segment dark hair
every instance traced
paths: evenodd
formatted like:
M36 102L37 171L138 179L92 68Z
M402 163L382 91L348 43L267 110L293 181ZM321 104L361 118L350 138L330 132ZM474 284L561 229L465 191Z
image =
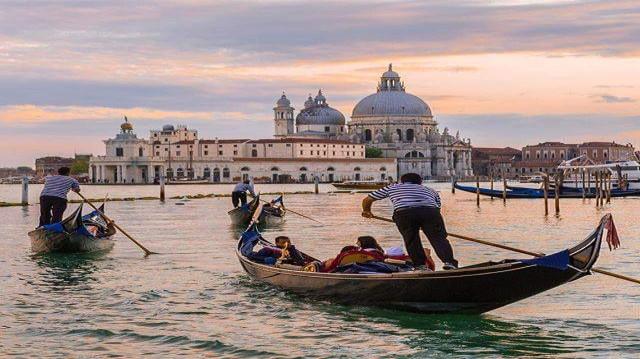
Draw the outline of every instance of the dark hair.
M402 175L400 179L400 183L405 183L422 184L422 178L419 174L413 173L407 173L403 175Z
M359 243L360 248L365 249L375 249L384 252L384 251L373 236L361 236L357 238L357 242Z
M280 244L284 242L284 243L288 243L291 244L291 241L289 237L285 236L279 236L275 238L275 243L277 247L280 247Z
M247 179L243 181L243 183L248 184L250 184L250 181L251 180Z
M60 167L58 170L58 174L66 176L70 174L70 168L68 167Z

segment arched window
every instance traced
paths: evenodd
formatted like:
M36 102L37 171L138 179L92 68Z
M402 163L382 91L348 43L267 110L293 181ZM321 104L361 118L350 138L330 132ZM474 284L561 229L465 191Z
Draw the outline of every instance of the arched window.
M242 167L241 170L242 171L250 171L250 168L245 166L246 167Z
M257 149L252 149L252 152L251 153L252 157L256 157L258 156L258 152Z
M303 171L307 171L307 168L306 167L302 167L298 170Z
M409 142L413 141L414 137L414 130L412 129L407 129L406 134L406 140Z
M332 167L329 167L328 166L327 171L333 171L336 170Z
M382 171L386 171L386 167L383 166L382 168L381 166L379 170Z
M143 157L144 153L143 154L143 149L141 146L139 149L139 157Z
M206 178L210 178L211 176L211 172L210 168L206 167L203 171L203 177Z
M230 176L230 172L229 168L226 168L226 166L223 170L223 178L229 178ZM214 175L215 173L215 168L214 170Z
M180 178L184 177L184 170L182 168L178 168L176 172L178 178Z
M360 167L356 167L355 166L354 171L361 171L361 168Z
M166 173L166 177L169 179L173 178L173 169L171 168L167 168Z
M187 177L191 179L195 178L194 177L194 172L193 168L188 168L187 171Z
M402 142L403 137L402 135L402 131L401 129L397 129L396 132L398 134L400 142L401 140Z
M277 167L273 167L272 166L271 171L279 171L279 168Z
M424 153L417 151L414 150L414 151L409 152L405 154L405 158L423 158L425 157Z
M372 139L372 131L370 129L366 129L365 132L365 141L371 141Z

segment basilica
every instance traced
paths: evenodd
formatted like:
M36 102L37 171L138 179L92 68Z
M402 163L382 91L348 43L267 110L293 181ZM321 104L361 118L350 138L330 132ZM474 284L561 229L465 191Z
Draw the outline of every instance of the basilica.
M309 97L304 104L304 108L294 118L294 109L284 93L275 105L275 136L280 137L304 137L331 138L365 145L369 148L376 148L383 158L397 158L397 170L400 175L409 172L419 173L426 179L444 179L453 176L460 178L468 177L473 175L471 163L471 144L469 139L462 139L459 134L451 135L447 127L441 132L428 104L418 97L405 91L405 87L398 73L393 71L391 63L387 71L382 74L375 93L365 97L356 104L351 115L351 120L347 123L343 114L328 105L326 98L320 90L315 98Z

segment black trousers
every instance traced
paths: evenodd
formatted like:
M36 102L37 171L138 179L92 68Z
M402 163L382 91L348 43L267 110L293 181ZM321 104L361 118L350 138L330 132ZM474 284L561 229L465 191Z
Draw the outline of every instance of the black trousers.
M411 258L414 265L425 265L426 258L420 237L419 231L422 230L425 234L439 259L443 262L458 265L454 257L452 248L447 238L447 233L444 221L441 215L439 208L422 207L398 209L394 212L393 219L403 237L408 254Z
M40 215L39 226L47 224L56 223L61 221L65 210L67 206L67 200L63 198L52 196L40 196Z
M233 192L232 193L232 202L234 207L238 207L240 202L243 205L247 203L247 196L246 192L242 191L235 191Z

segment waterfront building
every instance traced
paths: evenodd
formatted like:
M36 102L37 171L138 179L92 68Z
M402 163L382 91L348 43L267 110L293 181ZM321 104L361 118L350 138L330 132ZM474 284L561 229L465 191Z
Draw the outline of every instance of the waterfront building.
M521 150L509 147L500 148L478 147L474 147L472 150L472 165L474 174L481 176L490 176L499 177L503 176L510 177L515 174L515 170L511 165L516 161L521 160Z
M365 157L365 145L337 139L311 136L280 136L270 139L199 139L197 131L183 126L166 125L160 130L151 130L149 139L138 138L129 122L125 120L118 134L113 138L104 141L106 149L105 155L92 157L90 164L91 179L97 183L154 183L162 175L169 179L205 179L211 182L235 182L243 179L252 178L258 181L275 183L288 182L310 182L316 177L322 182L330 182L348 180L385 180L397 177L395 160L387 158L370 159Z
M383 73L377 86L377 91L359 101L353 109L351 120L348 124L348 139L356 143L361 143L380 149L384 157L397 158L399 175L413 171L420 174L425 178L444 179L454 176L461 178L473 176L472 163L471 141L460 137L459 132L452 136L446 126L441 134L428 103L420 98L406 92L405 87L398 73L393 71L391 63L387 71Z
M36 176L41 177L51 174L57 174L58 169L62 167L71 167L74 162L74 158L67 158L55 156L48 156L35 159Z

